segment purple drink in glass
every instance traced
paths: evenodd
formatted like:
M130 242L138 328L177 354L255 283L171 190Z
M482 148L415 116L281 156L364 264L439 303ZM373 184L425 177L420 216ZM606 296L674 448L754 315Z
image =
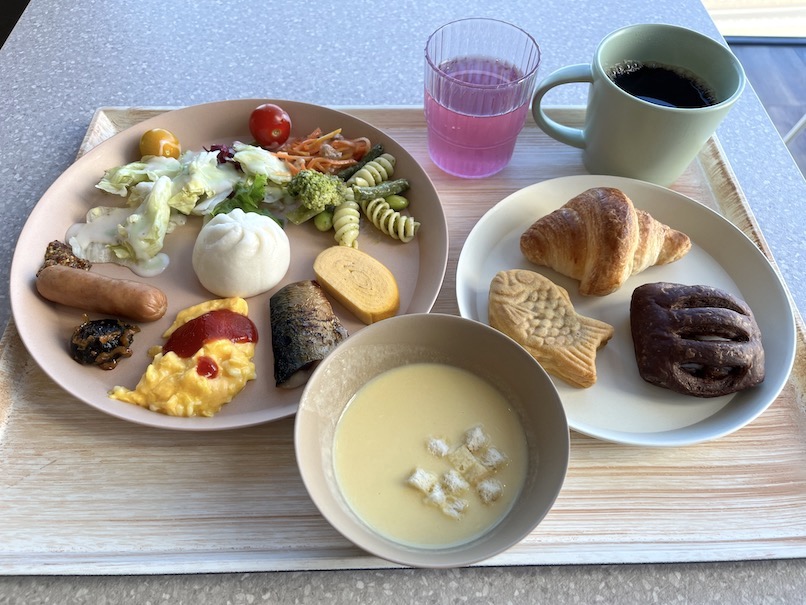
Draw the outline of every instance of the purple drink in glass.
M460 177L481 178L497 173L507 165L512 156L517 137L523 126L529 105L539 60L539 50L532 37L513 26L499 21L484 19L468 19L446 25L430 37L426 49L425 100L425 115L428 128L428 146L431 159L444 171ZM471 51L482 47L489 48L491 54L466 54L455 56L451 54L454 49ZM483 31L485 35L458 31L469 27ZM442 55L451 55L444 60L436 62Z

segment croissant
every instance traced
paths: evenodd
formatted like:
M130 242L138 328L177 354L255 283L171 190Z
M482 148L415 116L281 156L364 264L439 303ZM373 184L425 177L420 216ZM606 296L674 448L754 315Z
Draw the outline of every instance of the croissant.
M686 254L692 246L688 236L654 219L649 213L635 208L631 200L617 188L598 187L589 189L574 197L560 208L534 222L520 237L520 249L530 262L553 269L561 274L579 280L579 294L603 296L614 292L631 276L651 266L674 262Z

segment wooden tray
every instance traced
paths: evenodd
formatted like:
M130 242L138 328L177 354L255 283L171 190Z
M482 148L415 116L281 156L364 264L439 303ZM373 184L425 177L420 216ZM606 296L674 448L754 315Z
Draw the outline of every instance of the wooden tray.
M307 495L295 466L292 419L241 430L212 433L173 432L131 424L105 415L71 397L49 380L27 353L12 322L0 342L0 574L96 574L229 572L390 567L352 546L321 517ZM573 433L570 466L565 486L553 510L529 538L484 565L671 562L806 557L806 412L803 401L804 341L801 327L795 372L778 400L757 421L729 436L709 443L677 449L652 449L611 444ZM367 108L346 110L382 128L414 154L436 183L450 224L450 258L445 282L434 310L456 314L455 265L467 234L485 210L515 190L545 179L584 173L579 151L552 141L529 121L520 139L512 163L500 174L477 182L449 177L434 167L427 155L421 108ZM721 211L769 253L756 223L716 140L712 140L673 188ZM80 153L119 131L168 108L102 108L94 115ZM560 107L554 111L562 121L582 122L582 109Z

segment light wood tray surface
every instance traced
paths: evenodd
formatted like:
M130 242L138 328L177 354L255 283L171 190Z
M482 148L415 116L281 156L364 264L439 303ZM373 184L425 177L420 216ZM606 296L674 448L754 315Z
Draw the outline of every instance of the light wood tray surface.
M0 574L101 574L228 572L389 567L388 563L367 555L342 538L318 513L303 486L294 461L293 418L246 429L208 433L174 432L131 424L106 415L67 395L40 370L21 342L12 321L0 341ZM802 557L806 555L806 415L803 399L804 332L799 322L798 354L792 377L780 396L760 418L732 435L708 443L683 448L657 449L611 444L573 433L568 477L556 505L532 536L484 565L676 562ZM456 263L467 234L486 210L511 193L541 180L585 173L579 151L549 139L529 120L509 166L496 176L476 181L446 176L431 163L426 150L424 121L421 108L341 108L384 130L409 150L433 178L450 225L450 254L447 275L433 311L458 314L454 292ZM769 257L769 251L718 142L713 140L672 188L718 210L748 234ZM123 129L170 108L100 108L93 117L79 155ZM581 124L581 108L555 108L558 120Z

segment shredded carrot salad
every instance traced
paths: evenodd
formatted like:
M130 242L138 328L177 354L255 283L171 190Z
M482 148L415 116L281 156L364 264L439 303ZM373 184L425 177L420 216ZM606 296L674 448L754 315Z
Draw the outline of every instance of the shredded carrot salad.
M371 141L365 137L350 139L341 136L341 129L337 129L324 135L319 127L306 137L290 139L279 148L274 154L288 165L293 175L304 169L315 170L326 173L335 173L356 163L371 148Z

